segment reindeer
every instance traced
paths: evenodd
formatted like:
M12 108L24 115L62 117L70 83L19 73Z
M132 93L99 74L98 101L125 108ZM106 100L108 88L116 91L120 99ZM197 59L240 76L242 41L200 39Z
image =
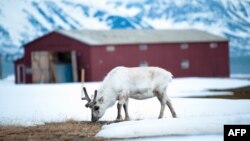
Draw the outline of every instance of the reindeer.
M130 98L141 100L150 98L157 97L160 102L161 106L160 113L158 118L163 118L164 113L165 105L166 104L170 110L172 117L176 118L176 114L173 108L171 101L167 95L167 88L172 79L172 74L164 69L157 67L136 67L132 68L122 67L116 67L110 71L104 79L100 86L98 90L95 90L94 97L92 100L89 97L87 91L85 87L83 88L85 96L82 100L87 100L87 104L85 106L91 109L92 118L90 119L94 122L100 119L108 108L114 105L117 100L117 108L118 112L116 120L122 120L121 111L122 105L125 112L125 120L129 120L128 107L128 102Z

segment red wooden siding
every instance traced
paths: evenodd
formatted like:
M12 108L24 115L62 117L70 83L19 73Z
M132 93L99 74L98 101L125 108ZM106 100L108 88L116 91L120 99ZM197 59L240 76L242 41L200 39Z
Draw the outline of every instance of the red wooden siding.
M17 83L17 79L24 79L17 75L17 65L23 64L25 67L25 83L32 83L32 74L27 72L31 66L31 53L34 51L65 52L72 51L76 51L77 55L78 81L80 81L80 73L81 69L85 69L85 81L101 81L107 73L112 69L117 66L137 67L142 63L146 63L150 66L158 66L166 69L172 72L175 77L187 77L191 76L204 77L229 77L229 56L228 43L227 41L215 42L217 47L210 47L211 42L191 43L185 43L189 46L185 49L181 49L181 43L138 44L114 45L115 50L110 52L106 50L107 45L92 46L56 32L51 33L31 42L25 46L25 54L23 58L15 62L15 67L16 81ZM186 60L190 66L186 69L181 68L181 62ZM139 45L145 45L148 46L141 50Z
M147 62L149 66L158 66L166 69L172 72L175 77L185 77L189 76L210 77L229 77L229 69L228 51L227 42L220 42L222 43L217 43L218 47L216 48L211 48L209 43L188 43L188 49L180 49L180 43L164 44L151 44L146 46L148 46L147 50L139 51L139 45L116 45L115 48L116 48L114 52L106 52L106 46L98 47L91 47L91 56L92 72L95 72L91 76L91 80L97 81L102 80L105 75L113 68L121 65L130 67L134 67L139 66L139 64L145 61ZM183 60L189 60L189 69L182 69L180 65Z

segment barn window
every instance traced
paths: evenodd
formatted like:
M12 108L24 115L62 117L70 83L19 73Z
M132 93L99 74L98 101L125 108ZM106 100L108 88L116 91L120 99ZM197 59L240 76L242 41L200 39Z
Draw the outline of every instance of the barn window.
M146 61L142 61L139 65L139 67L145 67L149 66L148 62Z
M190 65L189 60L182 60L180 64L181 68L184 69L188 69Z
M109 45L111 46L106 46L106 51L109 52L114 52L115 50L115 46Z
M181 45L180 43L180 48L183 49L188 49L189 45L186 43L182 43Z
M216 43L211 43L209 44L210 48L214 49L212 48L217 48L218 46L218 44Z
M148 46L145 44L141 44L140 46L139 44L139 49L140 51L144 51L148 49Z

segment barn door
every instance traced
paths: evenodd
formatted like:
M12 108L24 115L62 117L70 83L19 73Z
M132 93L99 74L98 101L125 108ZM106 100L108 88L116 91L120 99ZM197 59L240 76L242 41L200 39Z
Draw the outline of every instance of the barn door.
M45 51L38 51L36 52L32 52L31 56L32 62L32 82L35 83L49 83L50 81L49 63L49 52Z
M75 51L67 51L65 52L55 52L51 53L53 59L50 61L51 65L51 72L53 72L51 76L53 78L54 82L59 83L77 82L78 80L77 64L76 53Z
M18 64L17 67L17 83L20 84L25 83L25 65L23 64Z
M76 82L78 81L77 60L76 52L75 51L65 52L52 52L42 51L38 51L36 52L32 52L32 82L35 83L57 83L72 82Z

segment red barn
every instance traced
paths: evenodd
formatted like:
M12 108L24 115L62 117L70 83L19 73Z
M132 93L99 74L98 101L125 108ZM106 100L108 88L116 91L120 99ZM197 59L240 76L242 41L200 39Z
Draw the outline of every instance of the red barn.
M62 30L52 32L29 43L24 46L25 52L24 57L15 62L15 71L16 83L44 83L79 82L81 78L81 72L84 72L84 77L85 81L101 81L107 73L113 68L117 66L126 66L130 67L143 66L158 66L166 69L172 72L175 77L188 77L192 76L199 77L229 77L229 55L228 40L224 38L202 31L192 29L182 30L158 30L148 29L146 30L68 30L70 31Z

